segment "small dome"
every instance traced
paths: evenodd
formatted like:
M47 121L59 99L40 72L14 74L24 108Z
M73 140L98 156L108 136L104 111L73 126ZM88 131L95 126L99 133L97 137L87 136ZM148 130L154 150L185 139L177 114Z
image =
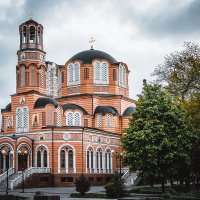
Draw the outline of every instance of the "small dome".
M68 60L69 61L67 62L76 60L80 60L85 64L91 64L94 59L104 59L108 60L111 64L117 63L117 60L110 55L102 51L91 49L90 50L86 50L78 53L76 54Z
M118 113L116 109L114 107L110 106L97 106L94 112L94 115L98 113L101 113L103 116L107 113L111 113L115 116L116 115L118 115Z
M55 100L51 98L38 98L35 103L34 108L43 108L48 104L53 104L57 109L58 105L58 102Z
M132 113L136 111L136 108L134 107L130 107L126 108L125 112L124 110L123 116L131 116Z

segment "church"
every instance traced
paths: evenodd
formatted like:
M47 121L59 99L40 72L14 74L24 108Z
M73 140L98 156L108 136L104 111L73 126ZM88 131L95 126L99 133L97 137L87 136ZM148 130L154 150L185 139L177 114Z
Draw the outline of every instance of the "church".
M9 186L11 189L19 187L24 178L28 187L70 186L74 184L75 178L80 176L81 173L85 174L93 185L102 185L111 180L112 174L122 165L118 162L121 151L120 137L124 133L124 129L128 127L131 114L135 111L135 101L129 98L129 89L128 80L130 72L126 63L119 61L107 53L93 48L93 44L94 40L90 40L91 48L88 50L81 51L70 58L63 65L59 65L54 62L46 61L46 52L44 51L43 40L44 33L43 26L31 18L19 26L19 50L17 51L18 61L16 68L16 93L11 95L11 100L5 108L1 109L2 119L2 126L0 134L0 182L5 181L7 170L9 177Z

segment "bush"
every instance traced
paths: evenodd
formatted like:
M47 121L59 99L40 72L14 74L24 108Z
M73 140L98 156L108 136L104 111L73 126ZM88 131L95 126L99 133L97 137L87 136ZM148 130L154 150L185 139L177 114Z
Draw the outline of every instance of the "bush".
M120 176L117 172L115 175L114 173L113 180L111 183L106 184L105 188L107 197L110 198L116 198L123 197L125 194L125 188L123 180L120 179Z
M86 192L87 192L91 189L90 188L91 185L89 181L84 174L80 174L82 175L80 177L75 179L75 181L76 191L80 193L81 196L84 196Z

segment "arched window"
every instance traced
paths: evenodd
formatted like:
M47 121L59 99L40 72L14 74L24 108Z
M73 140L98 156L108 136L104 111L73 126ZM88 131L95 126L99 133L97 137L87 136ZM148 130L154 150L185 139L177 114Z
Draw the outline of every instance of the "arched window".
M101 127L102 123L102 116L101 115L97 115L97 123L96 121L97 127Z
M37 161L37 167L47 167L48 166L47 149L45 147L41 146L37 149L37 155L36 153L37 157L36 159Z
M111 173L111 151L109 150L107 150L105 154L105 168L107 173Z
M44 158L44 167L47 167L47 151L45 149L43 154Z
M68 162L69 168L71 168L72 170L73 166L73 152L74 151L70 150L68 152Z
M118 116L116 115L114 116L113 117L114 123L114 127L118 127Z
M46 113L47 125L53 125L53 121L54 123L53 118L54 110L52 106L48 106L46 110Z
M109 83L108 72L108 63L106 62L98 62L98 61L94 63L94 83L99 84L107 84Z
M76 158L74 150L71 146L65 145L67 146L63 146L60 151L58 159L60 159L58 166L58 171L60 174L60 170L65 170L66 173L72 172L75 173L75 158Z
M38 34L37 35L38 39L37 37L38 43L39 44L41 45L42 43L42 36L40 27L38 27Z
M35 39L36 41L35 34L35 28L36 27L32 26L30 28L29 40L29 44L30 42L31 44L36 42Z
M28 132L29 130L29 111L28 107L19 107L21 108L17 108L16 111L16 123L17 133L22 132Z
M61 150L60 155L60 160L61 158L60 164L61 162L61 168L65 168L65 151L63 150Z
M41 151L38 151L37 154L37 167L41 167Z
M80 114L79 112L75 112L74 115L74 126L80 126L80 117L81 119Z
M123 67L120 63L119 68L119 86L124 87L126 87L126 69L124 65Z
M24 87L25 85L25 66L22 66L21 69L21 87Z
M33 66L33 64L30 68L31 73L30 77L31 81L30 79L30 85L33 86L37 86L37 75L36 66Z
M26 37L27 39L26 35L27 37L26 26L23 27L22 41L23 44L27 42L27 40Z
M73 114L74 113L71 112L67 113L67 121L66 125L69 126L73 126Z
M99 148L96 153L96 165L98 170L101 170L103 167L103 160L102 149Z
M93 148L91 147L89 147L87 151L87 169L91 170L89 171L92 172L92 170L94 167L94 158L93 160L94 155Z
M106 114L105 118L106 120L106 127L111 127L111 115L110 114Z
M56 119L57 123L57 126L61 126L61 108L58 106L56 110L56 115L57 121Z
M81 114L78 112L67 112L66 115L66 125L69 126L81 126Z
M80 63L76 62L77 63L72 64L74 63L70 63L67 68L68 79L68 83L69 87L71 85L75 85L80 84Z
M39 85L41 88L45 88L45 71L43 66L41 66L41 68L39 72Z

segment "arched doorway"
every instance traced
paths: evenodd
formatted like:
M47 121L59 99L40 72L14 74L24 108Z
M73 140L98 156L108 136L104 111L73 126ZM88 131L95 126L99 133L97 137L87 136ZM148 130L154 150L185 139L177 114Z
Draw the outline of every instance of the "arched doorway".
M18 148L17 152L18 156L18 171L22 171L27 169L29 166L29 164L30 160L29 162L30 155L29 148L28 150L27 146L20 146L22 147Z
M6 171L6 169L9 169L13 167L13 148L8 144L3 144L2 146L1 144L0 151L0 173L2 173Z

